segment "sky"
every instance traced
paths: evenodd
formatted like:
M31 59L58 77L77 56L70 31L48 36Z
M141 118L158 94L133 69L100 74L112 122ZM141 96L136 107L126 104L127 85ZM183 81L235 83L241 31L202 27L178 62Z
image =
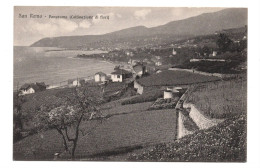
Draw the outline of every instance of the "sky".
M179 20L199 15L205 13L216 12L225 8L202 8L166 7L42 7L34 7L16 6L14 9L14 46L27 46L43 38L48 37L79 35L96 35L103 34L131 27L138 26L154 27L165 24L171 21ZM85 16L85 18L69 18L72 16ZM42 16L41 18L29 17L32 15L30 14ZM56 18L60 16L63 18ZM65 15L68 18L64 18Z

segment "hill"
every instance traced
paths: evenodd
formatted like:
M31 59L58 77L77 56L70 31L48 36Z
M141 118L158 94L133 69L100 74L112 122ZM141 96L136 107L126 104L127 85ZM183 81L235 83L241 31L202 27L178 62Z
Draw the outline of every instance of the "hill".
M101 46L105 48L125 48L150 45L157 44L164 42L168 42L173 40L177 40L191 36L203 35L213 33L220 30L241 27L247 25L247 9L243 8L234 8L230 9L225 9L217 12L209 13L205 13L198 16L193 17L182 20L174 21L168 23L160 26L149 28L142 26L133 27L102 35L69 36L56 37L48 38L44 38L36 42L31 45L33 47L50 47L73 48L98 48Z

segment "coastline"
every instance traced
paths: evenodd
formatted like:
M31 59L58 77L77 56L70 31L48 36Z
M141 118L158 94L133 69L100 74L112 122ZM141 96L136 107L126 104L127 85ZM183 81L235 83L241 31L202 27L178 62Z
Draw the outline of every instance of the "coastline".
M79 78L74 77L74 76L66 80L65 80L58 82L48 84L48 83L44 81L42 81L46 83L48 87L47 88L47 89L51 89L62 88L69 87L68 82L70 80L77 80L84 79L87 83L87 81L89 82L94 80L94 76L96 72L94 73L84 77L77 77ZM71 56L73 57L68 57L66 58L73 59L81 59L96 60L102 62L111 64L115 66L123 66L128 65L128 66L130 65L126 62L115 61L107 60L96 58L90 58L84 57L86 58L75 56ZM17 86L14 86L13 90L15 91L17 90ZM107 75L111 73L106 73Z
M101 61L113 64L122 65L131 65L126 62L118 61L114 61L108 60L97 58L89 58L86 56L76 56L72 58L83 59L92 59Z
M94 73L101 71L111 73L116 65L120 63L116 62L99 59L91 58L87 58L88 60L83 61L76 55L81 53L85 51L81 51L77 50L75 51L61 49L57 52L56 48L52 51L45 51L46 48L41 48L29 47L14 47L14 61L13 88L14 92L16 90L26 83L45 82L46 85L53 86L57 86L66 85L69 79L86 78L94 78ZM92 53L84 52L87 54L94 54ZM46 57L45 53L49 53ZM94 50L90 52L95 52Z

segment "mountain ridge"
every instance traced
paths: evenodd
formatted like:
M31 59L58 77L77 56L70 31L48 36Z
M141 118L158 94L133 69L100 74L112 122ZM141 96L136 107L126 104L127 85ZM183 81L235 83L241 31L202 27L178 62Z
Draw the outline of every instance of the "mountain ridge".
M107 43L111 46L115 47L124 42L128 42L130 39L133 43L136 41L143 40L144 38L165 37L172 38L180 36L193 36L210 34L220 30L225 29L241 27L247 25L247 8L228 8L216 12L210 13L205 13L195 16L181 20L173 21L167 23L159 26L148 28L142 25L128 28L104 34L100 35L91 35L73 36L69 36L49 37L41 39L37 41L30 46L35 47L57 47L66 48L91 47L101 45ZM135 44L131 44L127 47L129 47Z

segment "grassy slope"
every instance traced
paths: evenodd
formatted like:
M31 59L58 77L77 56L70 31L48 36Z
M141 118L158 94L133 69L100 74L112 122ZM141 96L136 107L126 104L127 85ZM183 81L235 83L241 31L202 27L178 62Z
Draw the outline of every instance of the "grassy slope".
M234 115L241 114L246 112L247 104L247 81L244 79L235 79L237 80L233 80L217 82L200 85L198 87L190 96L187 101L196 105L204 115L205 115L212 118L225 118Z
M246 80L242 79L236 79L238 80L223 81L215 83L208 83L204 85L200 85L200 89L196 89L189 98L189 102L193 103L200 108L200 111L209 117L225 118L229 117L222 123L209 129L197 131L193 134L185 137L173 143L165 143L159 144L148 150L143 150L143 153L135 155L135 154L130 155L126 160L159 161L225 161L233 161L242 162L246 161L246 84ZM210 106L210 113L207 112Z
M128 159L132 160L139 159L146 160L183 161L245 161L245 141L246 135L245 128L246 116L240 116L240 118L231 118L227 121L219 126L213 128L205 131L200 131L192 135L185 137L179 142L165 144L164 142L174 141L175 135L175 131L176 124L175 113L171 110L144 111L148 103L141 103L134 106L123 106L127 108L122 108L118 102L117 107L108 109L107 115L120 113L124 109L124 114L120 115L115 115L111 117L106 121L98 126L98 127L92 134L81 138L77 150L77 158L85 158L97 153L99 158L110 150L110 155L114 155L116 149L120 149L126 147L134 147L152 143L159 143L151 151L137 156L132 156ZM60 137L55 130L50 130L41 134L37 134L28 137L14 144L14 159L19 160L30 160L34 159L44 160L52 160L54 152L62 152L62 146ZM240 92L242 84L236 81L232 83L225 82L217 85L218 89L222 87L222 92L234 98L239 95L240 100L245 100L246 84ZM209 89L198 91L197 95L205 95L203 93L212 93L213 96L220 91L212 88L216 85L212 84L207 86L213 89L209 92ZM84 123L82 127L90 127L98 123ZM34 102L38 102L36 95L31 95ZM223 95L219 94L216 100L223 99ZM237 99L226 103L228 105L232 105ZM217 106L226 102L218 102L215 107ZM43 101L51 101L50 97ZM38 157L34 158L33 153ZM47 92L40 94L47 94ZM234 95L235 92L239 94ZM131 113L134 111L138 113ZM60 95L56 93L54 95ZM203 101L205 98L201 98Z
M58 102L64 101L64 96L68 95L76 88L62 88L58 89L54 89L46 90L41 92L37 92L33 94L25 95L24 97L26 101L25 102L22 106L22 112L28 115L27 116L27 117L32 119L34 116L39 107L44 104L48 106L58 104ZM121 83L112 83L110 84L109 84L106 90L108 92L115 92L121 89L125 85ZM28 130L33 129L34 126L32 124L30 120L24 124L24 128ZM96 91L96 93L99 93L100 89L101 88L97 85L90 85L90 86L93 92Z
M219 80L219 78L214 76L207 76L199 74L192 73L183 71L178 71L166 70L168 71L163 71L163 72L139 79L138 82L139 83L142 85L147 86L158 86L177 85L182 85L196 83L211 81Z
M121 103L122 105L133 104L147 102L151 102L156 100L161 97L163 97L163 91L159 89L155 89L148 91L144 93L141 95L139 95L130 99L128 99L124 101Z
M211 128L207 130L198 131L191 135L186 136L179 140L173 143L162 143L151 148L149 150L137 155L133 154L129 156L126 160L137 161L181 161L220 162L246 162L246 115L240 115L235 117L230 118L217 126Z
M141 104L127 108L125 105L124 114L119 115L122 109L121 106L112 108L107 111L107 114L118 114L108 118L108 119L100 124L95 121L93 121L86 123L82 123L82 128L88 131L92 130L90 128L97 126L89 135L82 137L81 135L76 152L77 159L89 157L98 153L100 157L109 151L111 155L114 155L116 150L123 148L124 149L150 144L166 142L170 142L174 140L176 135L175 131L176 123L176 117L173 110L171 110L143 111L147 103ZM62 152L63 150L61 136L54 130L51 130L30 136L14 144L14 160L52 160L54 152ZM36 153L35 159L33 153ZM129 152L128 150L124 152Z

